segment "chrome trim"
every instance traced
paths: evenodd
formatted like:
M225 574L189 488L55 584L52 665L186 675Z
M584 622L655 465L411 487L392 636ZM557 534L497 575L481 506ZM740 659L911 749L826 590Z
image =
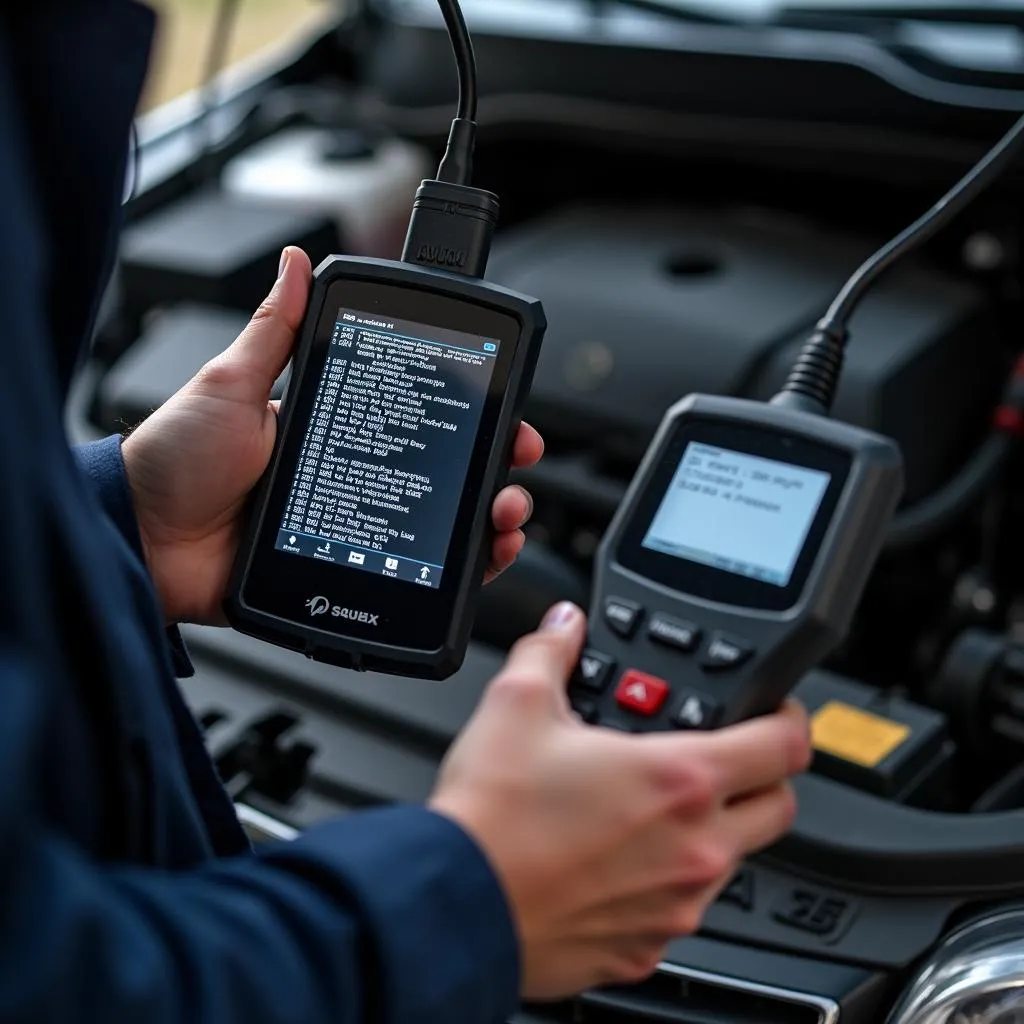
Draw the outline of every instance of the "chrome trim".
M990 914L966 922L948 934L910 980L887 1020L888 1024L935 1024L948 1021L1019 1021L1021 991L1024 986L1024 955L1021 948L1024 931L1021 905L992 910Z
M291 842L298 838L300 834L298 830L263 813L246 804L236 803L235 808L236 814L240 823L247 832L254 832L262 835L249 835L256 842L274 841L281 842Z
M840 1017L840 1007L835 1001L826 997L785 989L733 977L715 974L692 968L666 962L662 962L658 968L659 972L682 978L758 995L777 999L784 1002L811 1007L819 1012L819 1024L838 1024Z

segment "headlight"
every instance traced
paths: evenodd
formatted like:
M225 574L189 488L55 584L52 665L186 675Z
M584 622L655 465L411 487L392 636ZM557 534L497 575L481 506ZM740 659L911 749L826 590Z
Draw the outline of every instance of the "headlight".
M890 1024L1024 1024L1024 908L1013 908L975 921L956 931L941 944L913 981L890 1018Z

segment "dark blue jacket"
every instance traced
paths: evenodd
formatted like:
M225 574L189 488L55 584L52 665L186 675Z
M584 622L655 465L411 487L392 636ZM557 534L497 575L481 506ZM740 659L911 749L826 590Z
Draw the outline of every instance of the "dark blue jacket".
M117 438L71 452L62 429L62 407L114 253L130 126L148 59L154 16L130 0L30 0L0 6L0 494L0 1021L175 1024L407 1022L470 1024L501 1021L515 1007L518 967L514 932L502 893L484 857L459 828L422 808L386 809L327 825L286 846L251 852L202 748L200 737L176 690L173 652L143 560Z

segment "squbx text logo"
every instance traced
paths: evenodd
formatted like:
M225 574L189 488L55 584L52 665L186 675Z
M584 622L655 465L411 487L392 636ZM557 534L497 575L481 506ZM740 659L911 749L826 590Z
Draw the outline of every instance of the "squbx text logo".
M332 617L374 626L378 625L378 614L374 614L363 611L336 606L332 606L328 598L321 596L316 596L306 601L305 606L309 611L310 617L318 617L329 613Z

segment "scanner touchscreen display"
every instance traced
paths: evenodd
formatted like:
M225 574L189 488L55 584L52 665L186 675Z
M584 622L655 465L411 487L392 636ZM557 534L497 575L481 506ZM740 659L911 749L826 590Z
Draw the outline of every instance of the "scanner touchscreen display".
M832 477L826 472L690 441L643 541L643 547L781 587L787 586Z
M338 311L324 368L275 545L277 550L434 589L440 586L459 505L500 344L498 340L345 308Z

